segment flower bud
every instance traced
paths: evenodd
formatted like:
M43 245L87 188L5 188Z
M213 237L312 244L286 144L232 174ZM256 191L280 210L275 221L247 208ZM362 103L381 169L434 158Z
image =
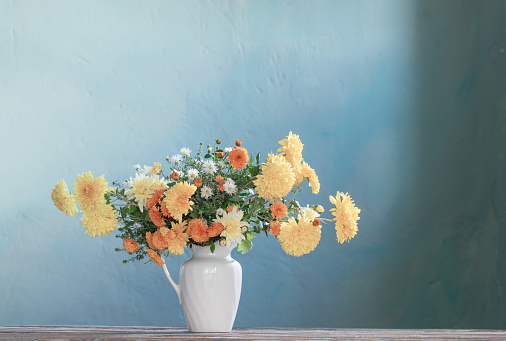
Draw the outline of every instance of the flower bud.
M242 142L241 141L237 139L235 143L236 143L236 146L241 146L242 144Z
M222 158L223 156L223 152L217 152L217 157Z
M320 226L320 220L317 218L313 220L313 225L316 226Z
M219 140L216 140L217 145L218 144L221 144L222 141L218 139Z
M175 171L173 171L172 175L171 173L171 177L174 181L175 180L179 178L179 174Z
M322 213L324 212L324 208L320 205L317 205L316 208L315 208L318 213Z
M212 147L210 146L208 146L208 152L212 152Z
M248 231L248 228L245 226L244 225L241 229L241 232L244 233Z
M219 245L222 246L226 246L227 244L226 240L223 239L219 241Z
M166 157L166 161L169 161L169 157L167 155Z

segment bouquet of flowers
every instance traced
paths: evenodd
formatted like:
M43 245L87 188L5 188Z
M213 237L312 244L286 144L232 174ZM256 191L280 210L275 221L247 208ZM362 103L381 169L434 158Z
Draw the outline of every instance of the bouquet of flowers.
M107 235L117 229L117 237L123 239L123 248L115 250L128 252L132 258L123 261L140 260L148 256L152 262L162 266L161 254L183 254L185 246L189 248L193 245L208 246L214 252L216 243L222 246L237 242L237 250L246 254L252 247L252 240L256 234L264 233L276 237L286 253L297 257L313 251L321 239L321 221L334 222L338 242L348 241L356 235L360 211L347 193L337 192L335 197L331 197L333 219L324 219L319 216L325 209L320 205L300 206L295 197L303 188L303 183L308 182L313 194L318 193L320 188L318 176L302 156L303 145L298 136L291 133L279 142L280 146L276 154L270 153L266 161L260 164L260 155L249 154L238 139L233 148L221 148L221 140L216 140L213 146L200 144L198 151L193 154L189 148L181 148L179 154L166 158L170 170L165 173L159 162L149 166L134 165L135 176L123 182L113 182L113 187L109 187L104 175L94 178L90 172L80 174L75 181L74 193L70 192L64 179L58 181L51 195L56 207L71 217L78 213L77 204L83 213L81 220L86 233L92 237Z

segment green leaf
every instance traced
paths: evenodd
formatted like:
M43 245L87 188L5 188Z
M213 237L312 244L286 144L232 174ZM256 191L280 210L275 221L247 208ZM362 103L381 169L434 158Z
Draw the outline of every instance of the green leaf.
M215 244L214 243L210 245L210 250L213 254L215 250Z
M237 251L242 252L240 253L244 254L251 250L252 248L252 244L251 240L247 239L244 239L237 247Z
M209 154L207 154L203 157L205 158L208 159L206 158L210 158L213 156Z
M246 236L247 239L250 240L256 237L255 235L251 233L247 233Z

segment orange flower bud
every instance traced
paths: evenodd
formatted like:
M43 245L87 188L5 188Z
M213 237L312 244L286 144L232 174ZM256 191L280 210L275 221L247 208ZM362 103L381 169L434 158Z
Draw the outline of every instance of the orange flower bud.
M217 145L218 144L221 144L222 141L218 139L219 140L216 140Z
M317 217L315 220L314 218L313 225L316 226L320 226L320 221Z
M217 152L217 157L222 158L223 156L223 152Z
M235 143L236 143L236 146L241 146L242 144L242 142L241 141L237 139Z
M173 171L172 175L171 173L171 177L174 181L175 180L179 178L179 174L175 171Z

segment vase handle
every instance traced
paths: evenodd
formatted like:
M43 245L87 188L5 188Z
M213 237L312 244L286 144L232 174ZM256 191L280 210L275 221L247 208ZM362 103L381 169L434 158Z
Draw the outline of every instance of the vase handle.
M175 282L170 275L165 263L165 257L163 253L162 251L161 256L161 258L163 262L163 269L166 276L176 293L178 297L179 301L180 305L181 303L179 284L176 284Z

